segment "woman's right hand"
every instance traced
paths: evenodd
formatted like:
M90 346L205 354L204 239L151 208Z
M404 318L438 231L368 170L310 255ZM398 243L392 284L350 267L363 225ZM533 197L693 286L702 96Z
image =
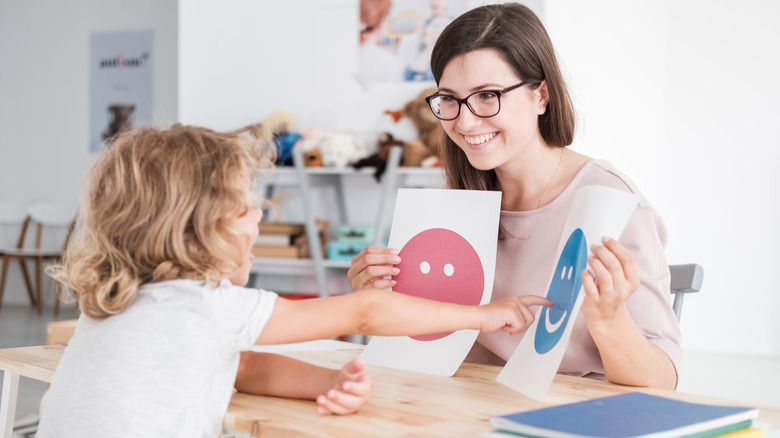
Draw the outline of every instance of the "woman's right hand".
M356 255L352 260L347 275L354 290L358 290L368 288L385 289L394 286L396 282L392 280L384 277L396 275L401 271L393 265L400 263L401 259L398 255L398 250L376 246L369 246Z

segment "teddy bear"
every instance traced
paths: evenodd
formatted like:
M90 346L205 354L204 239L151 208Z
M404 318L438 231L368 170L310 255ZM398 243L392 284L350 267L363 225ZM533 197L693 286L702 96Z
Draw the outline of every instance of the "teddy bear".
M440 122L433 114L424 98L436 92L437 88L427 88L421 92L413 99L406 103L400 111L385 111L392 116L394 121L398 122L403 116L412 121L418 132L418 138L404 141L403 160L403 166L410 166L435 167L440 165L439 154L441 148L442 134Z

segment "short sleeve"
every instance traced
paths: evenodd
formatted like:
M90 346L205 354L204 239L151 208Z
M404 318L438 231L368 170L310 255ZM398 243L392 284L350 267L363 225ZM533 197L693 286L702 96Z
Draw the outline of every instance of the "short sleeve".
M273 312L277 294L266 290L247 288L232 285L227 281L223 281L219 288L219 297L215 301L215 321L219 326L222 338L228 347L235 351L241 351L248 350L255 342Z

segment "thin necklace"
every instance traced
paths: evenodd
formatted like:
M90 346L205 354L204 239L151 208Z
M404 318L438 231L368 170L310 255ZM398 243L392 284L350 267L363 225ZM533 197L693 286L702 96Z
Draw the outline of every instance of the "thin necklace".
M561 151L558 163L544 190L540 196L538 204L537 209L541 207L544 196L547 192L560 167L562 160L564 152L566 149L565 147L561 147Z

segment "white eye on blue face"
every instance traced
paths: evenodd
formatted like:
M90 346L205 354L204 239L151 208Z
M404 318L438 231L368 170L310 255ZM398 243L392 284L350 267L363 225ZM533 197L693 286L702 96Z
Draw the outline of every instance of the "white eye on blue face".
M572 310L582 285L580 272L585 268L587 259L587 247L584 233L578 228L573 231L563 248L554 272L560 274L553 277L546 297L556 303L551 307L543 307L537 327L534 343L535 349L539 354L543 354L551 350L559 341L571 316Z

